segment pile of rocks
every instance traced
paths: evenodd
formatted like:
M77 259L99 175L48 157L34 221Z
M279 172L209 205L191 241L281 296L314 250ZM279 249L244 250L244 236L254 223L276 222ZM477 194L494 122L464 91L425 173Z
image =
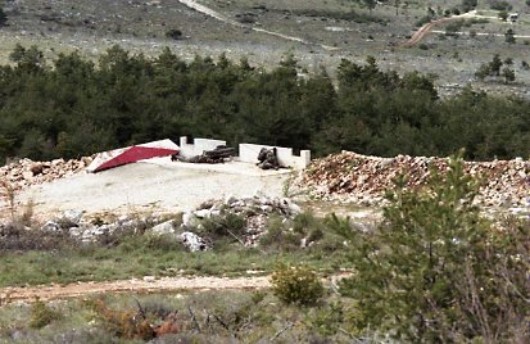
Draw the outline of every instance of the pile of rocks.
M82 170L92 162L92 157L84 157L78 160L74 159L65 161L64 159L57 159L45 162L33 161L29 159L22 159L17 162L11 163L4 166L0 167L0 178L8 184L15 191L20 190L32 185L39 184L52 181L56 179L71 175Z
M448 169L448 158L420 157L415 157L400 155L394 158L384 158L362 155L351 152L344 153L329 156L315 161L306 169L296 182L298 187L308 189L311 195L330 200L338 200L367 205L380 205L384 203L384 192L394 186L393 180L401 174L407 177L407 187L413 189L423 185L430 175L430 169L435 168L442 173ZM478 204L487 207L501 207L521 209L530 207L530 161L526 161L521 158L511 160L497 160L489 162L465 162L464 167L466 172L473 176L481 176L484 180L477 200Z
M144 217L132 216L124 215L113 220L107 221L102 221L98 218L84 216L84 212L79 210L68 210L63 213L44 223L40 229L47 232L59 232L68 233L74 239L82 243L89 243L96 242L101 236L114 234L117 230L124 231L132 231L133 233L140 230L143 230L152 223L161 222L161 215L148 215Z
M257 195L252 197L241 198L229 197L224 200L214 200L203 203L197 210L189 211L183 215L183 227L193 229L201 226L201 220L206 219L225 216L229 214L241 215L245 221L244 235L241 239L246 246L256 246L259 238L264 234L269 218L273 215L278 216L284 220L293 218L301 212L301 208L297 205L287 198L268 197L261 195Z
M177 220L178 216L168 216L168 214L154 214L127 216L126 215L116 218L110 217L104 220L94 216L86 217L83 211L75 210L68 210L41 225L40 230L53 233L66 233L73 239L84 244L98 242L108 236L125 233L132 234L146 234L158 236L169 236L180 242L189 250L193 252L207 250L211 248L214 243L204 239L197 234L202 232L203 220L208 219L214 219L231 214L241 215L245 222L244 234L239 239L247 246L255 246L260 236L264 234L269 217L274 214L283 219L289 219L301 212L300 208L290 200L286 198L271 198L263 196L255 196L241 199L230 197L225 200L214 200L206 202L197 209L182 214L182 221Z

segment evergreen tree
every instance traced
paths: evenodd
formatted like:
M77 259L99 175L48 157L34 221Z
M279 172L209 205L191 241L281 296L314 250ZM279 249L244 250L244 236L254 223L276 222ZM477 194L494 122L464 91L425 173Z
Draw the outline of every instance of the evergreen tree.
M406 188L406 179L402 177L396 180L396 188L388 194L389 205L384 210L384 223L374 232L353 232L347 221L332 216L327 219L329 225L350 239L351 254L350 259L354 269L353 276L343 281L340 291L356 300L356 308L352 320L357 329L375 328L407 342L423 343L442 342L463 342L480 339L486 342L500 342L514 335L510 331L524 325L530 307L522 298L528 300L529 294L528 283L525 279L528 261L521 261L510 266L510 258L514 254L527 254L529 248L517 242L529 234L528 230L513 229L501 234L491 229L489 222L481 218L478 208L472 204L480 184L464 172L461 155L450 160L447 171L444 175L432 169L430 180L425 189L413 190ZM504 274L509 282L497 277L499 273ZM514 320L514 328L505 327Z

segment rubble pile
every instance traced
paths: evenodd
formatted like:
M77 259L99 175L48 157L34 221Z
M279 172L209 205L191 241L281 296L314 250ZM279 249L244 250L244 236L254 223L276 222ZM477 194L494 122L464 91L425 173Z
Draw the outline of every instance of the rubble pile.
M209 250L215 243L210 240L208 231L204 227L205 220L220 221L229 214L239 215L244 222L244 228L238 235L238 239L247 246L255 246L260 236L265 233L269 217L274 214L283 219L290 219L301 212L301 209L287 198L270 198L263 196L256 196L239 199L230 197L225 200L208 201L195 210L183 213L181 222L179 214L155 213L141 215L137 214L117 217L109 213L102 217L94 214L87 216L84 211L71 209L59 214L40 224L39 229L50 234L66 235L80 244L103 243L114 238L133 234L171 237L192 252ZM9 227L9 220L5 223L0 223L0 229ZM33 230L27 226L26 230Z
M68 210L57 216L45 222L39 229L46 232L67 233L74 239L82 243L90 243L95 242L102 237L114 234L118 231L124 232L129 231L135 233L146 228L153 223L161 222L161 217L157 215L151 215L141 218L136 216L130 217L125 215L110 221L102 221L98 218L87 218L82 210Z
M33 161L29 159L22 159L17 162L11 163L4 166L0 167L0 179L4 180L15 191L20 190L32 185L48 182L76 173L82 170L92 162L92 157L84 157L78 160L74 159L65 161L64 159L57 159L50 161L43 162L37 161Z
M301 212L301 208L297 205L287 198L274 198L259 195L240 199L230 196L224 200L210 201L204 203L196 210L188 212L183 215L183 227L192 229L201 227L201 220L225 216L229 214L241 215L245 221L244 236L241 238L246 246L255 246L259 238L264 234L268 220L271 215L275 215L285 219L291 219Z
M407 177L407 187L413 189L422 186L430 175L430 169L434 168L443 173L448 167L448 158L420 157L413 157L405 155L399 155L394 158L384 158L362 155L351 152L344 152L314 161L297 180L298 187L309 189L312 196L330 200L334 199L367 205L380 205L384 203L384 191L393 187L393 180L401 174ZM513 160L498 160L487 162L464 162L466 172L473 176L479 176L484 179L477 201L480 205L487 207L502 207L519 209L530 208L530 161L526 161L521 158L517 158Z

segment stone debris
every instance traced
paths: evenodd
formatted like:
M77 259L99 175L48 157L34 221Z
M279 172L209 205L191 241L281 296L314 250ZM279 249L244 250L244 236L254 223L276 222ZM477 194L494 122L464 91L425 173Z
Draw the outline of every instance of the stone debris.
M385 191L393 187L393 180L400 175L406 176L407 180L406 187L413 189L424 185L430 174L430 169L435 168L442 173L448 169L448 159L431 157L413 157L406 155L399 155L393 158L385 158L361 155L353 152L343 152L314 161L298 178L296 182L298 188L309 190L311 196L328 200L336 200L372 206L380 206L384 204L384 197ZM530 161L518 158L511 160L497 160L485 162L464 162L465 171L471 175L485 178L476 201L480 205L487 208L512 208L517 209L521 212L530 208Z
M265 229L269 218L273 213L283 218L292 218L302 210L288 198L270 198L259 195L257 196L238 199L234 197L229 197L225 200L213 200L203 203L198 209L182 214L182 222L176 219L175 214L150 214L143 216L136 215L116 217L109 214L102 217L98 215L85 216L85 212L77 209L70 209L47 220L40 226L40 230L55 233L68 233L73 239L83 243L95 242L103 236L124 233L144 233L154 235L169 235L180 241L192 252L207 250L213 245L199 236L197 230L202 228L202 221L220 216L224 216L230 213L240 215L245 219L245 235L242 239L249 245L254 244ZM168 216L175 217L168 220Z
M59 232L61 229L60 225L54 221L50 220L51 221L47 221L41 228L42 231L51 232Z
M278 216L283 222L291 219L301 212L300 207L287 198L274 198L258 195L253 197L241 198L229 197L224 200L211 200L202 204L198 209L182 214L182 222L176 219L175 214L150 214L142 217L137 215L116 217L110 216L105 217L93 216L85 216L85 212L75 209L67 210L45 222L40 226L40 230L52 233L67 234L74 240L80 243L87 244L97 242L113 235L142 234L161 236L161 235L170 236L184 245L189 251L193 252L209 250L215 243L208 237L200 237L205 234L203 221L220 219L230 214L240 215L246 223L243 232L238 234L238 239L246 246L256 246L260 237L266 232L268 221L271 216Z
M183 214L183 226L190 229L201 226L201 220L224 216L230 214L241 215L245 220L245 236L241 238L246 246L255 246L259 238L264 234L269 217L273 215L279 216L283 219L291 219L301 212L301 208L297 205L287 198L273 198L261 195L257 195L252 197L240 198L238 199L232 196L228 197L224 200L212 200L205 202L197 209Z
M156 235L171 235L175 234L174 221L170 220L159 224L155 226L151 229L151 232Z
M188 248L191 252L204 251L208 249L209 247L203 239L197 235L195 233L186 231L187 232L183 232L180 236L180 239L186 248Z
M72 175L85 169L92 161L92 157L84 157L78 160L74 159L65 161L64 159L57 159L45 162L35 161L28 159L22 159L17 162L11 163L0 167L0 178L10 185L15 192L26 188L32 185L40 184L64 177Z

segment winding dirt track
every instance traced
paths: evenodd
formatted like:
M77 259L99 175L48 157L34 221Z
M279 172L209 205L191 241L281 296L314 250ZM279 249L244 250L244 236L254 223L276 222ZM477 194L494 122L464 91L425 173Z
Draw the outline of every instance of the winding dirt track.
M81 282L64 285L48 285L28 287L9 287L0 289L0 305L15 302L32 302L37 299L44 300L66 299L68 298L83 297L106 293L147 293L175 291L183 291L187 292L194 291L219 290L250 290L261 289L270 287L269 278L267 275L262 277L247 277L231 278L209 277L187 277L166 278L156 279L147 277L142 280L135 279L109 282Z
M408 41L402 44L402 46L407 47L411 47L415 45L421 41L426 35L432 31L435 26L454 20L470 18L480 18L490 20L500 20L496 17L487 16L483 15L479 15L476 10L472 10L472 11L458 15L453 16L432 21L424 25L416 31Z
M273 36L290 41L296 42L308 45L316 45L321 47L326 50L337 50L338 48L326 45L313 43L302 38L288 35L277 32L271 31L261 28L252 26L248 26L235 21L228 18L222 14L206 6L200 4L194 0L177 0L182 4L196 11L216 19L220 21L234 26L251 29L251 30Z
M432 31L434 27L441 24L452 20L459 19L462 17L460 16L454 16L456 17L444 18L430 22L424 25L414 33L410 39L401 46L407 47L411 47L419 43L428 33Z

